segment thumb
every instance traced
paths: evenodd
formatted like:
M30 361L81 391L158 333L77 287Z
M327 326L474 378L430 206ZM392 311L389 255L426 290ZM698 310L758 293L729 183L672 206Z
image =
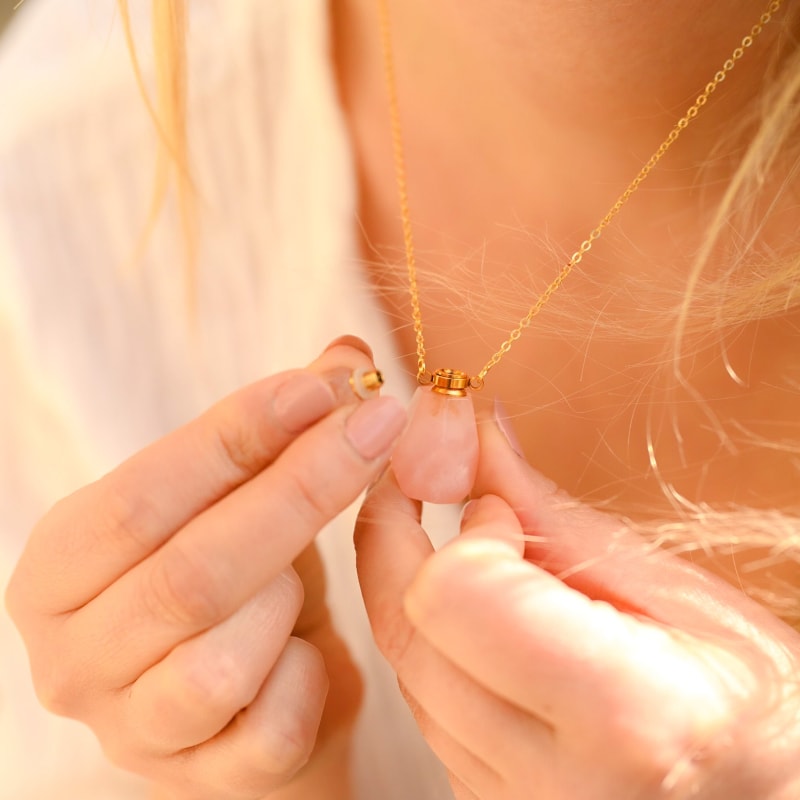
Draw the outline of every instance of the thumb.
M524 534L520 523L512 508L501 498L495 495L486 495L470 500L464 508L461 517L461 539L487 539L500 540L510 544L519 557L524 554Z
M472 496L493 495L503 500L517 515L527 538L526 557L554 573L564 572L587 560L609 555L611 551L623 548L627 551L635 545L642 554L643 542L618 519L595 509L574 499L521 458L497 417L484 417L479 425L480 459Z
M516 452L495 420L485 418L479 426L480 458L474 490L475 495L491 494L503 499L514 512L523 530L525 558L592 599L605 601L619 609L697 633L719 633L723 630L750 637L753 625L779 636L786 636L786 626L771 614L726 582L662 550L638 535L620 518L599 511L571 497L525 462Z

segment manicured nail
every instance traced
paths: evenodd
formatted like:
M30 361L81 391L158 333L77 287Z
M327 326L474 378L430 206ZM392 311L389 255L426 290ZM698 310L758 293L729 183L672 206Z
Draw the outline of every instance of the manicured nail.
M372 460L387 453L394 442L406 427L406 411L396 398L384 397L365 401L356 407L346 421L345 430L347 438L358 453L366 460Z
M273 402L273 412L275 417L286 430L292 433L299 433L334 409L337 401L333 392L323 379L310 373L298 373L291 376L277 389Z
M524 459L524 452L520 441L510 423L509 418L501 401L497 397L494 402L494 416L496 424L505 437L509 445L518 456Z
M360 338L352 335L343 335L335 339L325 347L324 353L337 346L347 346L359 350L369 357L370 360L374 360L373 352L367 343Z

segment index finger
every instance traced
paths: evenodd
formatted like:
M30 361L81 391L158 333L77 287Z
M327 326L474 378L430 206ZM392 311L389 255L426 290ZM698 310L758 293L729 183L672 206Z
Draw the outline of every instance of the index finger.
M306 436L294 441L269 468L190 521L158 551L133 568L79 612L67 618L59 633L84 660L69 665L79 671L89 659L93 673L110 686L125 686L166 655L177 643L208 629L227 618L292 563L332 518L349 506L388 460L391 446L406 424L405 410L396 398L371 398L357 408L341 408L312 427Z
M194 420L145 448L102 478L58 503L34 530L8 590L8 606L34 608L43 613L58 614L81 607L135 565L159 548L173 533L268 466L304 428L345 403L358 401L356 395L339 386L353 370L373 368L369 352L346 340L336 342L305 370L296 370L272 376L231 394Z

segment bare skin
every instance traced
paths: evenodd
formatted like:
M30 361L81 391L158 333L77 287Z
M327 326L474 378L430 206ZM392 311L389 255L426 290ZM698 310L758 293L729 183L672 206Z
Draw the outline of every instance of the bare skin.
M655 4L510 2L422 3L392 3L398 80L415 236L423 275L421 286L430 367L447 366L477 371L565 260L597 222L753 22L752 3L711 2L698 16L696 3ZM747 331L726 345L731 363L749 385L738 388L724 367L718 342L685 372L706 401L701 408L679 392L680 407L663 411L663 397L649 395L654 363L663 363L668 333L649 339L640 334L652 328L654 310L675 306L709 215L698 210L697 164L754 90L774 49L775 26L738 66L735 75L631 203L507 359L491 375L485 395L502 397L526 451L544 473L576 495L607 501L624 510L665 511L660 478L649 465L648 436L652 436L661 476L687 498L766 507L783 504L794 489L793 475L778 468L784 457L765 452L729 456L709 427L708 415L746 420L763 435L776 419L790 425L797 419L796 400L785 390L798 344L795 321L785 320ZM402 248L375 3L371 0L336 0L336 46L342 93L356 147L361 185L365 261L398 330L398 342L411 374L416 369L404 282ZM492 296L518 296L500 319ZM637 333L609 338L602 329L618 324ZM672 421L687 436L682 449L676 445ZM466 300L452 292L453 284L471 287ZM779 238L784 219L777 213L772 233ZM728 169L723 158L716 179ZM702 188L713 201L714 187Z
M677 147L543 314L491 376L486 395L502 397L527 457L554 483L515 482L508 452L501 468L489 426L482 426L482 458L476 496L493 492L505 499L533 540L489 589L494 535L520 546L515 520L505 530L496 498L483 497L453 544L434 554L418 523L419 510L384 480L365 505L356 537L361 585L377 642L394 668L423 735L448 768L457 800L518 800L535 795L552 800L663 796L680 796L789 798L797 794L797 732L785 725L797 709L792 697L782 707L788 718L764 734L736 700L723 701L731 715L711 740L741 739L726 752L701 751L699 773L671 774L688 742L704 740L702 716L715 704L691 678L656 712L667 693L645 689L613 659L644 665L652 642L596 649L582 633L568 637L576 671L570 680L551 637L559 638L558 609L587 602L586 629L607 643L615 639L600 618L625 626L673 624L696 654L717 638L693 615L707 612L720 632L742 607L758 621L745 651L774 629L791 654L786 676L796 671L797 635L725 585L705 595L700 582L673 581L664 554L632 559L618 551L625 527L570 516L567 493L609 504L626 515L673 515L661 488L667 482L688 499L771 508L795 502L796 474L786 455L747 447L731 422L736 419L769 438L789 434L798 421L797 320L785 318L745 329L734 339L718 339L682 370L704 402L685 392L665 393L653 367L669 356L670 325L658 329L653 313L677 304L718 192L738 154L733 141L711 171L699 172L711 145L753 95L775 44L767 38ZM544 287L612 203L752 23L753 5L745 2L712 2L698 18L696 3L551 3L541 0L440 2L392 2L400 103L430 365L478 370L531 302L526 286ZM416 370L374 3L369 0L340 0L337 33L341 88L358 157L365 264L392 320L411 376ZM791 198L776 210L760 244L778 246L794 227ZM563 719L556 719L550 687L588 693ZM661 614L648 604L650 596L693 599L694 611ZM745 559L695 560L733 582ZM653 724L627 740L608 727L611 720ZM610 704L604 708L590 672L609 674ZM755 751L777 759L771 778L748 760ZM522 294L514 313L490 304L492 295ZM788 564L762 576L765 588L778 576L796 582L797 570ZM659 657L640 674L645 683L670 662ZM727 680L713 669L704 678L716 694ZM540 705L525 705L526 691L545 686ZM482 512L488 514L474 551L469 540ZM546 523L548 496L564 529ZM480 676L478 652L498 660ZM447 637L462 623L464 651ZM743 386L732 379L721 356L723 347ZM518 689L501 684L518 664ZM570 576L537 594L553 574ZM597 753L603 765L592 770L585 754ZM581 757L570 762L571 729ZM718 420L729 439L722 441L710 422ZM453 293L453 285L467 286L466 298ZM511 574L518 569L527 574L518 585ZM513 631L514 609L524 609ZM621 750L623 767L610 766ZM598 730L603 741L586 744ZM519 708L534 709L523 721Z
M114 762L152 779L158 800L349 800L346 754L360 695L360 677L328 617L322 576L312 545L317 532L383 472L362 513L356 540L362 590L378 644L395 668L426 738L450 771L457 800L522 800L535 778L547 800L615 800L631 788L658 798L689 745L723 742L692 774L710 800L728 799L745 777L747 796L783 800L797 795L796 695L773 718L764 700L765 674L787 680L798 671L800 636L743 595L660 551L650 552L619 520L570 500L516 457L496 426L484 425L476 504L455 544L434 555L420 526L417 506L399 493L385 467L406 417L391 398L343 401L327 383L330 371L372 366L367 347L348 339L330 346L306 371L277 375L242 390L58 505L38 524L8 590L8 606L28 645L35 685L49 708L90 724ZM591 228L753 20L750 3L711 1L698 16L693 0L654 4L397 0L395 7L399 79L418 244L427 273L422 282L430 362L476 370L510 326L486 300L505 286L543 285ZM588 321L613 319L640 331L653 327L653 311L679 295L705 220L694 186L708 145L755 89L767 48L736 72L740 80L682 143L580 273L541 320L491 378L491 392L506 399L526 448L540 470L571 494L613 500L622 511L663 508L660 477L690 498L779 506L792 487L779 456L722 455L708 419L735 415L753 424L796 421L796 401L787 391L796 344L787 320L771 321L729 342L729 358L750 382L741 388L726 375L716 349L701 354L687 373L707 401L701 407L674 396L671 417L648 394L653 362L662 358L666 334L612 339ZM366 261L401 260L374 0L333 0L336 62L361 173ZM402 279L377 266L370 273L389 313L407 322ZM449 307L455 278L477 287L468 314ZM763 243L779 243L786 209L778 208ZM413 373L411 331L398 329L398 343ZM607 733L622 733L612 761L600 757ZM692 434L679 454L671 423ZM726 176L730 152L704 180ZM587 764L599 771L603 782L582 782ZM661 475L647 458L653 442ZM533 681L523 652L539 670Z
M481 424L481 460L472 500L463 513L460 535L435 552L420 523L420 505L402 495L389 471L369 494L356 527L357 564L364 600L378 645L395 670L421 732L448 769L455 800L646 800L752 800L790 800L798 795L797 672L800 635L727 584L658 549L648 548L617 519L573 501L516 455L496 424ZM765 703L764 692L774 693L775 703ZM523 530L534 535L525 543Z
M112 762L152 780L156 800L255 800L266 795L279 800L325 796L331 800L349 799L346 755L351 727L360 703L361 681L345 646L333 628L324 597L324 578L312 541L326 522L346 508L387 463L392 443L405 424L405 412L395 399L374 397L358 405L345 380L355 368L372 368L369 349L349 336L333 343L308 369L277 374L237 391L191 422L139 452L103 478L59 502L36 526L8 587L5 602L28 647L34 684L44 705L56 713L83 721L95 732Z

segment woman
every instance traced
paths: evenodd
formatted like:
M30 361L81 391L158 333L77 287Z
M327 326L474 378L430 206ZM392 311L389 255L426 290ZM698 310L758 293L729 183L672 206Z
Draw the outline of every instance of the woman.
M184 42L173 4L160 4L155 72L162 76L161 140L186 191L169 198L147 241L139 242L156 142L120 39L80 36L32 110L25 99L41 82L7 91L19 113L4 147L6 373L11 376L3 434L13 459L6 502L21 529L59 496L93 479L38 522L8 588L8 606L30 653L34 684L47 707L88 723L112 762L144 777L158 798L447 797L444 781L400 716L360 625L341 513L373 482L355 529L360 587L375 638L456 798L788 798L798 795L797 633L775 614L796 608L797 530L792 436L796 425L796 275L791 124L797 69L790 8L777 11L698 118L475 395L501 398L507 411L481 418L479 462L460 536L434 555L411 502L385 467L406 421L402 405L390 397L356 400L347 376L380 364L392 392L408 393L417 343L407 301L378 8L372 0L192 6L188 137L181 137L180 82L165 79ZM431 3L393 3L391 33L428 361L474 370L489 357L620 193L757 19L746 2L649 4ZM19 34L4 68L17 70L32 37L70 41L66 24L46 2ZM770 612L717 577L748 571L751 594L774 603ZM292 371L343 329L371 340L338 339L304 370ZM310 543L336 517L320 543L330 582L326 603L320 562ZM653 540L689 549L696 566L652 546ZM63 763L53 773L73 776L72 796L92 796ZM425 526L443 537L456 528L446 516ZM550 485L513 450L527 453ZM23 701L18 718L36 718Z

